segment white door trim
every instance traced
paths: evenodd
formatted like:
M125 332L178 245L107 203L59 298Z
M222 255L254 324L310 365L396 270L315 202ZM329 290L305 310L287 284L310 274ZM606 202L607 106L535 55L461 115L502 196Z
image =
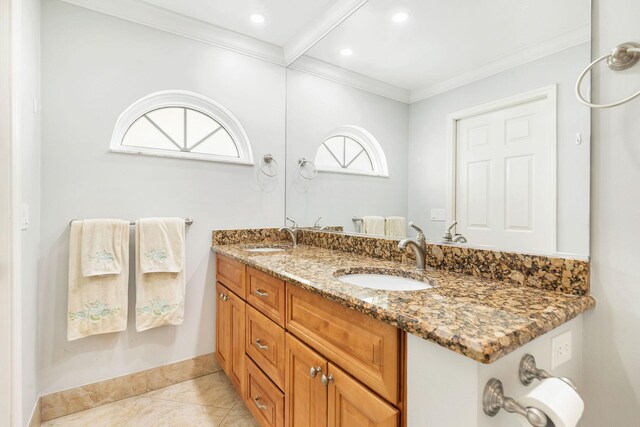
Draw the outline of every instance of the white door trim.
M17 397L15 391L14 343L13 302L15 286L14 233L13 221L14 213L14 149L15 127L14 120L16 112L14 103L15 91L14 72L15 62L14 51L16 30L15 11L15 2L11 0L0 0L0 169L2 176L0 176L0 349L0 419L0 425L13 426L20 422L15 413L16 401Z
M447 226L455 221L456 211L456 188L457 160L456 156L457 150L457 122L464 119L539 100L547 100L547 117L549 129L552 129L550 142L551 146L549 162L552 173L551 185L548 191L550 195L553 217L553 229L551 233L553 241L549 243L551 251L557 251L557 85L555 84L537 89L456 112L447 115L447 199L446 204L448 208L446 212Z

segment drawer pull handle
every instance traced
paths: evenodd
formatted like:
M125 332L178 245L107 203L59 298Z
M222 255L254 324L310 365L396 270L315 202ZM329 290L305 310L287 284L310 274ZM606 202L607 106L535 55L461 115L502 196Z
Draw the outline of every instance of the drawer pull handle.
M321 379L322 385L326 387L329 383L334 382L334 376L331 374L329 374L329 376L322 375Z
M265 410L267 410L267 405L260 403L261 397L255 397L253 400L257 408L264 411Z
M219 299L223 302L225 302L229 300L229 297L223 293L220 293L219 295Z
M255 292L255 294L263 298L268 297L268 293L260 289L256 289Z
M322 370L320 366L310 367L310 372L309 374L311 378L315 378L317 374L322 372Z
M268 350L269 347L261 343L261 339L256 339L255 344L258 349L264 351Z

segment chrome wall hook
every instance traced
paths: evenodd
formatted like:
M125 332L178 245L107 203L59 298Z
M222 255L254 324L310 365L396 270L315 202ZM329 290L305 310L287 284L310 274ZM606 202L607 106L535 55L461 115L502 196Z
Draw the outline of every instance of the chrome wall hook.
M554 377L546 371L542 369L537 368L534 356L530 354L525 354L521 360L519 367L519 378L521 383L526 386L530 385L534 379L542 380ZM563 377L557 377L566 383L576 391L577 391L577 387L574 381L569 378Z
M548 423L548 419L544 412L539 409L532 407L524 407L512 398L505 396L501 381L495 378L491 378L486 384L483 395L483 409L485 413L490 416L494 416L502 409L511 413L517 413L525 417L532 426L537 427L546 427Z

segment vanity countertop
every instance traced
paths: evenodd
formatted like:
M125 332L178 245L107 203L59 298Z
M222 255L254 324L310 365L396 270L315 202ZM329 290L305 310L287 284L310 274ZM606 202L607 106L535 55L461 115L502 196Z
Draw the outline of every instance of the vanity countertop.
M245 251L249 247L256 247L256 244L213 245L213 251L240 261L252 267L392 325L483 363L491 363L595 306L595 299L590 296L577 296L433 269L420 273L407 264L305 245L278 252L258 253ZM429 282L434 288L416 291L390 291L369 289L343 283L336 278L336 271L357 273L361 269L368 269L401 271L402 275Z

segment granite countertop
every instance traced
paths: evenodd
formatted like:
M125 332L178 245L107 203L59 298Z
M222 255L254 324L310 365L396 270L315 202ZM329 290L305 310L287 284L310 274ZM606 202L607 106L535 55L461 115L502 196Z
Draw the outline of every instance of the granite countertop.
M301 245L295 248L286 243L281 243L286 250L278 252L258 253L245 251L249 247L275 245L245 244L212 245L212 249L218 253L240 261L250 266L349 307L466 356L481 363L491 363L595 306L595 299L590 296L577 296L439 270L429 269L422 273L405 264L311 246ZM351 272L383 272L392 270L403 276L429 282L434 288L416 291L389 291L369 289L343 283L336 278L336 274Z

